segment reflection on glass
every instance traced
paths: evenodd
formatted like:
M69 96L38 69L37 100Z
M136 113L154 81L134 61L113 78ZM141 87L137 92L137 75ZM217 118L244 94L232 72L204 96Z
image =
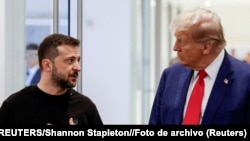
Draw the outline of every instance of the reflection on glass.
M26 68L26 77L25 86L36 85L39 81L41 76L40 67L39 69L38 54L38 48L39 46L37 44L33 43L29 44L28 44L26 48L25 56L26 64L27 65Z
M35 76L37 76L36 80L32 81L32 77L29 75L27 75L25 85L27 86L31 84L36 84L39 78L38 73L39 72L35 73L37 69L38 71L39 65L34 65L38 63L37 57L37 53L35 47L36 46L40 47L39 46L40 43L45 37L53 32L53 1L51 0L27 0L25 1L26 13L25 25L26 31L26 43L27 47L25 59L26 62L27 74L32 74ZM59 16L58 14L59 20L59 33L62 33L67 35L69 31L68 32L69 12L69 2L71 1L65 0L59 0L57 4L59 4ZM28 68L33 68L30 73L28 70L31 70ZM30 66L35 66L34 68Z

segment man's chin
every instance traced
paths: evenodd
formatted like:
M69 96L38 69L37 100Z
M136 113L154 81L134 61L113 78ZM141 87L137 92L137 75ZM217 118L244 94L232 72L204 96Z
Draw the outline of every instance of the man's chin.
M76 87L76 83L71 83L70 82L69 87L72 88Z

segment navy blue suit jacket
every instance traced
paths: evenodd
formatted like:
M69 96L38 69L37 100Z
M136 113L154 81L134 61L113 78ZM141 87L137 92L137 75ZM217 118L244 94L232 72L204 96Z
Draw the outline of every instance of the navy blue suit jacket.
M231 56L226 52L224 58L213 87L204 113L203 118L201 125L243 125L250 124L250 65L238 60ZM182 65L178 63L165 69L161 77L152 108L151 113L149 120L149 124L168 125L180 125L182 124L184 108L188 89L191 78L193 74L193 70Z
M40 69L38 69L32 79L30 83L30 85L35 85L40 81L41 73Z

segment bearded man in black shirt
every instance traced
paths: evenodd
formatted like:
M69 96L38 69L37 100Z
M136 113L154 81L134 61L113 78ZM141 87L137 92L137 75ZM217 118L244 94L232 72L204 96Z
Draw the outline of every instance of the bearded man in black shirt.
M80 41L72 37L56 33L48 36L40 44L38 52L39 64L41 71L41 79L37 85L26 87L8 97L3 103L0 109L0 125L14 125L18 124L25 125L29 124L36 125L74 125L78 124L91 125L102 125L103 123L96 106L91 99L73 89L76 85L78 75L81 69L80 66L80 54L78 48Z

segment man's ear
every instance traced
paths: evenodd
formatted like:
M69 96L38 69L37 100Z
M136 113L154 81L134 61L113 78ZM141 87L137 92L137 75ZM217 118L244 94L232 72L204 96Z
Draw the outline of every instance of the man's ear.
M208 54L212 51L213 43L211 42L206 42L203 47L203 54Z
M42 62L42 66L44 71L48 71L48 72L52 71L52 62L48 59L43 59Z

